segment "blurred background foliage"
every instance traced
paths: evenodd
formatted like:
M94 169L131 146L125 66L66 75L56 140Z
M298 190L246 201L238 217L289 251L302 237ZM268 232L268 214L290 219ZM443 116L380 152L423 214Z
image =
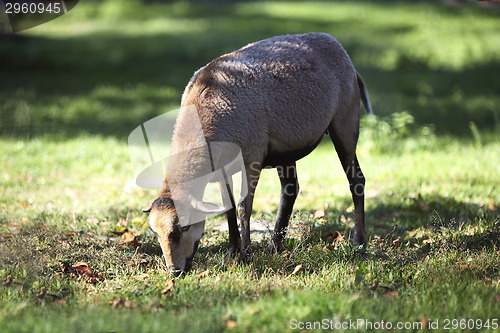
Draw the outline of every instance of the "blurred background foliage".
M89 134L123 138L142 122L178 106L183 89L194 71L216 57L255 41L276 35L320 31L333 35L342 43L367 83L375 112L380 117L363 124L373 129L372 138L386 136L387 143L401 137L422 134L424 138L436 135L467 139L474 139L473 127L486 140L496 137L499 131L500 79L500 11L497 7L483 6L471 2L461 5L439 2L388 1L376 2L354 1L319 2L214 1L105 0L101 1L82 1L66 15L50 22L14 35L0 35L0 135L19 138L48 137L57 139Z

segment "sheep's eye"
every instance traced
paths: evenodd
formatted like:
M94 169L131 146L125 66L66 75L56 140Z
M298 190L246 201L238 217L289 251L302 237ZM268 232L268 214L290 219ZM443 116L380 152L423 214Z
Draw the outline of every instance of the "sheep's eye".
M189 225L182 227L181 230L183 232L185 232L189 230L191 226Z

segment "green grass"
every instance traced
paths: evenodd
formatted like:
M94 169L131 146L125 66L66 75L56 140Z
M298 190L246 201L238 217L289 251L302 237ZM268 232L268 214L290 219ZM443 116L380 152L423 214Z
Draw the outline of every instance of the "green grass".
M429 324L437 321L442 332L447 319L473 319L491 323L500 320L500 168L499 72L500 68L499 11L470 4L458 8L428 3L384 2L249 2L206 5L186 2L144 5L130 1L126 4L115 1L81 3L66 16L13 37L0 36L0 251L0 332L178 332L269 332L291 330L292 322L346 322L364 319L373 322ZM270 235L253 243L254 261L246 266L224 257L228 236L209 227L221 221L220 217L210 221L190 273L176 280L171 290L164 290L169 282L159 245L145 224L146 216L139 210L157 193L132 186L133 174L128 154L127 135L138 125L177 106L183 89L193 72L216 56L262 38L280 34L322 30L335 36L345 47L367 83L377 118L363 118L357 156L367 179L366 222L371 242L363 248L354 248L348 240L355 223L348 186L332 144L326 140L312 154L297 163L301 190L283 253L273 256L262 254ZM278 208L279 184L275 170L264 170L257 192L253 218L272 222ZM85 262L95 275L95 285L67 267L77 262ZM119 245L125 227L137 236L138 245ZM345 239L333 245L324 241L325 232L339 231ZM312 217L317 210L324 210L324 218ZM451 331L479 331L457 327ZM301 272L291 274L298 265L302 265ZM210 269L208 277L197 276ZM416 326L404 331L420 331Z

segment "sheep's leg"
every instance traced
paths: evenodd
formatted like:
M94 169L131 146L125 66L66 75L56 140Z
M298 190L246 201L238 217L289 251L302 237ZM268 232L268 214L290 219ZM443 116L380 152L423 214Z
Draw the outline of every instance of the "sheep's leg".
M262 167L261 163L254 162L252 165L245 167L246 175L246 179L242 179L242 191L246 191L246 195L240 199L238 206L238 210L241 229L241 247L240 258L242 262L249 262L251 258L250 222L251 215L255 190L259 179Z
M229 249L226 256L232 256L239 252L241 246L241 242L240 235L237 223L236 211L236 207L232 190L232 179L227 177L224 172L224 182L219 182L220 190L221 190L224 207L231 207L226 213L226 217L228 222L229 236Z
M350 185L350 189L355 209L356 227L354 235L354 244L359 245L366 243L366 234L364 220L364 196L365 178L360 167L355 153L359 127L359 121L357 117L352 117L351 126L347 126L345 121L334 122L328 127L328 131L336 150Z
M283 250L283 246L282 242L285 236L287 229L290 217L291 216L294 204L299 191L299 187L296 170L296 165L294 161L293 164L278 166L277 169L281 184L281 191L280 202L275 227L272 239L266 250L270 253L278 251L279 252Z

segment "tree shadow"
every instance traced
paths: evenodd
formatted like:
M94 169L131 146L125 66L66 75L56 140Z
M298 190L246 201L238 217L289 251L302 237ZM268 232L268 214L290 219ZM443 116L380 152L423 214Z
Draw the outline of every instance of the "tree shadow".
M305 18L292 20L260 12L241 15L236 4L224 3L208 10L206 5L191 5L180 16L185 19L207 19L208 28L198 31L159 31L155 34L129 34L118 31L59 38L16 36L2 36L0 46L0 95L5 101L0 108L0 135L25 138L47 136L62 139L87 134L125 138L137 125L179 105L181 92L194 71L219 55L238 48L250 42L275 35L313 31L331 32L341 41L353 60L364 54L380 54L383 46L365 42L380 35L397 36L412 29L411 25L368 27L361 22L341 21L331 22ZM378 115L388 115L396 111L410 110L418 124L434 124L438 133L460 136L468 135L471 120L481 129L491 130L498 126L495 103L487 101L500 90L500 83L494 74L500 71L500 62L487 63L457 72L431 69L426 62L403 55L399 58L396 70L391 71L369 66L357 66L369 87L375 111ZM365 29L365 39L357 41L348 33L349 29ZM175 93L161 93L165 89L172 89ZM449 15L459 15L455 12L443 10ZM101 93L111 86L111 92Z

